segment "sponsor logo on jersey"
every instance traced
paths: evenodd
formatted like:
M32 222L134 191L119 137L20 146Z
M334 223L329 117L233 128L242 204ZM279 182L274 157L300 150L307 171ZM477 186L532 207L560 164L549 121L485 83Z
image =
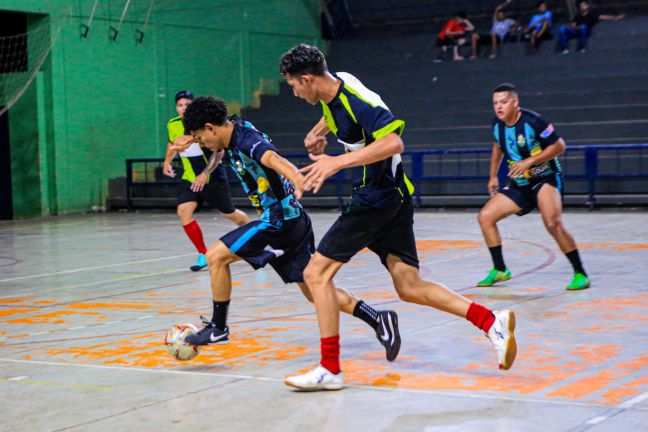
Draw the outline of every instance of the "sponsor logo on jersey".
M517 145L520 147L524 147L526 144L526 140L524 135L520 134L517 138Z

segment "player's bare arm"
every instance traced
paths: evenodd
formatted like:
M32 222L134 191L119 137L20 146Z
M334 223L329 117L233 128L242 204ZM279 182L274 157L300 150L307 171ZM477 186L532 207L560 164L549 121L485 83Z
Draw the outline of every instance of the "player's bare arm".
M261 158L261 164L275 171L280 175L286 178L295 186L295 190L294 194L295 198L300 199L304 189L304 178L297 168L290 162L273 151L270 150L265 152Z
M489 177L488 188L489 193L492 197L496 193L499 188L498 170L501 163L504 155L501 149L497 143L494 143L492 148Z
M357 151L346 153L338 156L318 155L309 155L314 163L299 170L302 173L307 173L304 181L304 190L318 192L326 179L334 175L342 169L364 165L368 165L375 162L387 159L396 154L401 154L404 150L404 145L402 139L395 133L390 133L367 146Z
M196 177L191 186L191 190L195 192L199 192L203 190L204 186L208 183L209 177L216 169L222 160L224 154L223 150L219 152L213 152L209 160L207 165L203 171Z
M567 146L562 138L545 148L542 152L537 155L527 158L512 165L509 172L509 177L518 177L524 175L525 171L536 165L555 158L565 152Z
M328 126L324 117L321 117L317 124L309 131L304 140L305 146L309 153L316 155L323 154L327 143L326 136L330 131Z
M178 152L172 149L173 144L168 140L166 151L165 158L163 166L163 175L174 178L176 175L175 171L171 165L171 161L174 159Z
M187 149L192 144L197 141L194 137L190 135L181 135L175 139L171 148L173 150L177 152L181 152Z

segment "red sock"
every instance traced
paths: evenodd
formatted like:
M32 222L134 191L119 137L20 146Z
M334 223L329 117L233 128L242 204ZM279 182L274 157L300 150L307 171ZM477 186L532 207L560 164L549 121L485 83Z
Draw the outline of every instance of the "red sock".
M483 306L473 302L470 306L467 313L466 319L479 328L485 332L488 332L495 320L495 318L491 310Z
M340 365L339 361L340 349L340 339L338 335L325 338L321 338L321 360L320 364L332 373L337 375L340 371Z
M196 220L192 220L189 224L183 226L183 228L190 239L196 248L199 253L205 254L207 251L204 241L202 232Z

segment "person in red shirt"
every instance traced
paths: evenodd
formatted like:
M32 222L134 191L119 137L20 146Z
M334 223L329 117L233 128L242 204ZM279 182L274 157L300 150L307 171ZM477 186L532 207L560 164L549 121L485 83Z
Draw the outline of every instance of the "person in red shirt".
M453 50L453 60L458 61L465 59L458 52L459 46L466 44L468 40L467 33L474 31L475 27L473 25L467 18L467 14L463 11L459 11L455 16L455 17L447 22L437 37L437 46L439 46L442 52L437 59L437 61L442 61L449 47L452 46Z

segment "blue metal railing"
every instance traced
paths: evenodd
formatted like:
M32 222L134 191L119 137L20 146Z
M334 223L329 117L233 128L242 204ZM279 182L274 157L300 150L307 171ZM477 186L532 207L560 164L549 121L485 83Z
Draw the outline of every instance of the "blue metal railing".
M608 179L635 179L648 178L648 143L630 144L585 146L569 146L565 155L559 157L567 180L586 181L587 207L594 208L596 204L597 181ZM418 205L422 205L422 196L426 195L423 186L428 183L488 180L491 149L487 148L474 149L424 150L405 151L402 155L404 168L415 187L415 200ZM155 172L159 173L163 159L154 158L126 159L127 183L127 206L130 210L133 206L133 186L149 187L178 183L172 180L160 181L154 173L152 181L151 174ZM344 170L327 180L326 185L332 185L338 206L343 206L345 191L349 189L350 181L350 170ZM306 153L287 153L283 155L300 167L311 163ZM506 165L502 164L499 171L500 184L504 184L507 172ZM145 164L137 172L142 181L134 181L134 164ZM152 172L149 167L152 163L155 167ZM478 193L486 190L486 184ZM471 195L476 195L478 191L473 191ZM237 183L232 178L231 183Z

